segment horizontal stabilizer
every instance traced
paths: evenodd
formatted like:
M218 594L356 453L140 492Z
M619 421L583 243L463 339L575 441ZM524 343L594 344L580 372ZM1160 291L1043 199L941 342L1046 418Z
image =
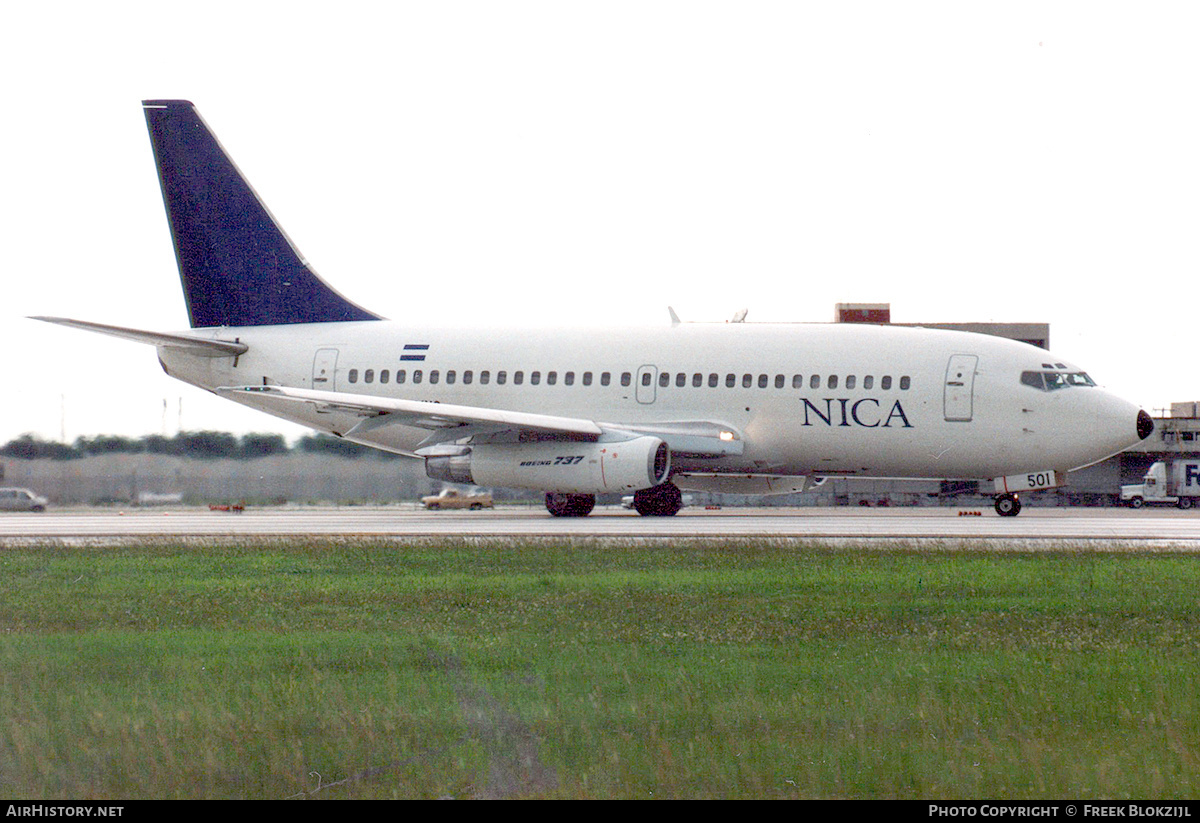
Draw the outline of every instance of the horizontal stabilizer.
M28 318L41 321L103 334L145 344L181 350L196 356L219 357L234 357L248 351L248 346L242 342L194 337L187 335L149 331L57 317L36 316Z

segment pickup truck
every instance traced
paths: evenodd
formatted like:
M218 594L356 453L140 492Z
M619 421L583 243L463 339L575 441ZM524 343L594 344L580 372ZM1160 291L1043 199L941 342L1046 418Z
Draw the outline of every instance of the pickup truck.
M421 503L429 510L446 509L464 509L476 510L494 507L492 495L486 492L475 490L464 492L447 488L436 495L421 497Z

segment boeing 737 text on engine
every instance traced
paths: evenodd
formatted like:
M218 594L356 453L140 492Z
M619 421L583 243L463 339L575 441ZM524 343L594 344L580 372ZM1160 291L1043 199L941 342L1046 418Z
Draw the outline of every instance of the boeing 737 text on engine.
M1148 435L1153 426L1147 413L1097 387L1083 369L1034 346L996 337L960 332L859 324L664 324L662 328L548 329L435 328L385 319L336 293L301 257L189 101L153 100L143 102L190 321L190 330L159 332L51 317L37 319L152 344L167 374L256 409L353 441L424 460L428 475L446 481L544 491L549 512L563 517L589 514L599 493L633 493L635 508L643 515L674 515L681 506L681 489L756 494L800 492L817 479L831 476L994 480L997 512L1012 516L1021 509L1017 493L1060 485L1068 472L1118 453Z

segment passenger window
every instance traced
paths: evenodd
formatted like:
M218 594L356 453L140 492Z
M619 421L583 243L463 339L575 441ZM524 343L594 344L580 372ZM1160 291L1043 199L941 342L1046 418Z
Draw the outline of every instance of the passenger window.
M446 374L446 384L455 384L457 375L455 370L448 370Z
M406 382L406 370L397 370L395 382L398 384L402 384Z
M440 370L431 370L429 374L429 384L438 384L440 379Z
M557 371L550 371L547 375L547 385L557 385Z
M751 388L753 384L753 376L750 374L744 374L742 377L742 388Z
M714 373L710 373L708 379L708 383L709 387L717 387L719 382L719 378L718 374Z
M575 379L575 373L571 371L567 371L564 376L564 384L568 386L573 386Z
M379 381L380 383L385 384L389 382L390 375L388 370L383 370L380 372Z
M588 371L583 374L582 379L582 384L585 386L589 386L592 384L593 376L592 372Z
M601 375L601 386L609 386L611 381L611 376L609 372L603 372Z
M412 377L412 382L415 384L419 384L422 382L423 374L422 370L414 370Z
M865 390L869 390L873 388L873 384L874 380L873 376L868 375L864 377L863 383L863 387Z
M375 374L373 369L367 369L364 373L364 382L369 384L374 382L374 378Z
M799 389L803 388L803 380L802 375L798 374L793 375L792 382L792 389Z
M659 376L659 387L668 387L670 383L670 374L666 372L662 372Z
M892 380L891 376L885 376L881 378L881 390L891 390Z
M732 388L736 386L737 379L735 374L730 373L727 374L725 383L727 388Z
M497 372L497 385L505 385L507 382L507 372L503 370Z
M686 373L681 372L676 375L676 380L675 382L677 387L686 387L687 378Z
M703 386L704 379L702 373L694 373L693 376L692 383L693 387L697 387L698 388Z
M909 376L902 376L900 380L900 388L903 392L909 390L911 381Z
M810 378L809 384L811 389L819 389L821 381L820 376L816 374L812 374Z
M641 377L642 377L641 382L643 386L650 386L652 381L652 377L650 372L644 372Z
M540 385L541 377L540 371L533 371L530 375L530 385Z
M827 378L827 388L832 389L836 389L838 386L838 375L832 375Z
M353 383L357 383L358 381L359 373L357 369L350 369L348 373L348 382Z
M470 385L473 381L473 370L467 370L463 372L463 377L462 381L464 385Z
M484 385L488 385L490 382L490 371L486 370L482 370L480 374L480 384Z
M847 390L853 390L856 386L856 376L851 375L846 377L846 384L845 386Z
M627 372L622 372L620 380L621 386L628 387L631 383L631 373Z
M757 383L760 389L767 387L769 379L768 375L764 374L759 374Z
M524 371L516 371L513 376L513 385L522 385L524 381Z

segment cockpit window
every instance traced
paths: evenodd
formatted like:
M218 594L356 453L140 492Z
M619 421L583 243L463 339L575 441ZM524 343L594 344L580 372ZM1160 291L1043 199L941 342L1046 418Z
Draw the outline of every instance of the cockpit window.
M1044 391L1052 391L1060 389L1080 386L1091 387L1097 385L1085 372L1044 371L1026 371L1021 374L1020 383Z

